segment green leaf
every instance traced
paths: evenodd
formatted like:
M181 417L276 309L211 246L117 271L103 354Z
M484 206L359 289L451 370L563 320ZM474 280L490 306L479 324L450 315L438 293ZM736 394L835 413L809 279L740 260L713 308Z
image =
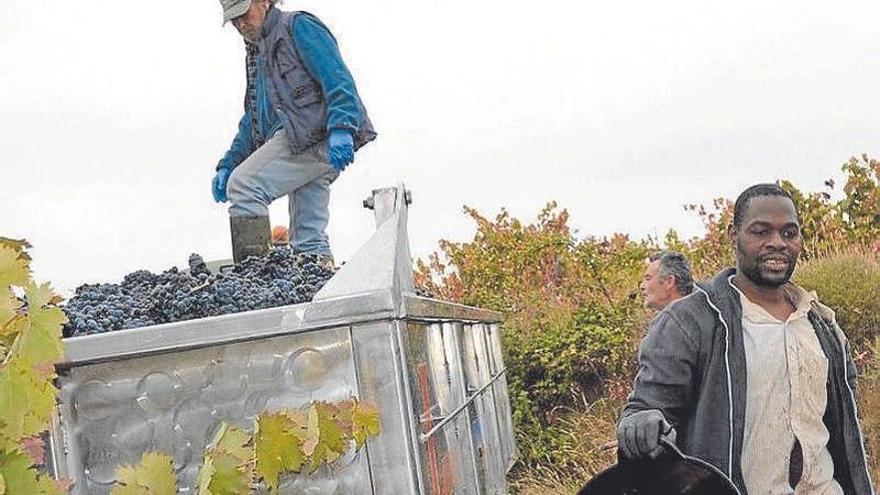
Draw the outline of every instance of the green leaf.
M123 465L117 468L116 475L117 482L112 491L112 495L173 495L177 494L176 480L173 470L173 461L168 455L156 452L148 452L143 454L140 464L136 466Z
M247 432L223 422L210 447L206 452L203 466L199 473L198 480L198 495L235 495L243 493L248 493L254 477L255 450L247 445L251 443L251 437Z
M15 448L21 438L38 434L45 430L55 405L55 394L56 390L53 385L37 372L33 367L16 360L11 362L5 366L0 366L0 447ZM11 447L8 442L13 442Z
M246 446L251 442L252 438L245 430L223 423L220 430L217 435L214 443L214 447L217 451L225 453L230 455L241 463L250 462L254 459L254 450Z
M377 408L355 401L352 412L352 434L356 444L356 449L360 449L363 445L368 437L378 435L381 431L380 416Z
M211 477L208 493L212 495L237 495L250 493L250 486L253 480L253 469L246 465L242 465L240 461L230 454L219 452L214 454L212 464L212 468L214 473Z
M6 495L35 495L44 493L41 489L38 483L37 474L35 470L31 469L32 465L31 460L23 452L0 452L0 475L4 479Z
M61 338L61 326L68 321L61 308L48 306L58 300L48 283L41 285L28 284L25 290L28 303L28 324L17 338L10 351L11 355L22 359L33 364L54 363L62 359L64 355L64 348Z
M214 495L210 488L211 483L216 471L213 464L213 456L206 455L202 466L197 477L197 495Z
M22 251L0 243L0 295L6 295L12 285L25 285L29 280L30 273L27 259L21 257Z
M280 474L286 472L299 472L305 460L305 455L303 451L303 425L299 424L290 414L282 412L277 414L263 413L256 420L254 443L256 454L256 470L263 478L272 491L277 490Z
M338 459L348 448L348 444L344 430L341 424L340 412L338 408L326 402L314 402L309 409L309 438L317 438L310 460L310 472L314 472L323 463L331 463Z

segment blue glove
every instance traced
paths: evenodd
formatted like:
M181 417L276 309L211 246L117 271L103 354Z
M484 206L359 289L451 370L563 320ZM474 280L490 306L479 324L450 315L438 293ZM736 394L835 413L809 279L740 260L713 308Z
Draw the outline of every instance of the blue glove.
M222 203L227 201L227 183L232 170L225 168L220 168L213 179L212 184L212 192L215 202Z
M348 164L352 163L354 159L354 142L352 133L348 130L342 129L332 129L328 139L328 154L330 165L340 172L344 170Z

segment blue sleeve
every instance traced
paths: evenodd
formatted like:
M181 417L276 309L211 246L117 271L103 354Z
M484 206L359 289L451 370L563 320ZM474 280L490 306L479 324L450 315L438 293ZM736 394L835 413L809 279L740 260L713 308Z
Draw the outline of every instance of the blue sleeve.
M238 131L229 149L217 165L216 169L227 168L231 170L245 160L253 151L253 143L250 120L246 113L239 122Z
M301 14L294 17L292 29L294 41L306 70L321 86L327 106L327 130L340 129L347 129L353 132L357 131L363 119L359 101L352 76L342 60L336 41L325 27L311 15Z

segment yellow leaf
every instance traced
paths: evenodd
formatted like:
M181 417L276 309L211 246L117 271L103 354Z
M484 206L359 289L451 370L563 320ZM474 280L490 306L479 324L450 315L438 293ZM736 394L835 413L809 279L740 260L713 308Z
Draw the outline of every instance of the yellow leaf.
M21 251L15 249L0 243L0 295L7 296L10 286L17 285L23 285L28 282L30 274L27 260L21 257Z
M230 425L226 423L222 423L220 428L208 450L206 451L203 466L198 475L198 495L236 495L250 492L249 488L254 479L254 471L255 453L253 448L246 447L251 443L251 436L244 430Z
M38 477L39 493L42 495L67 495L72 482L66 479L56 480L47 475Z
M56 296L48 284L37 286L33 284L27 284L25 291L28 303L28 326L20 333L9 353L33 364L54 363L62 359L64 355L64 347L61 339L62 325L68 321L62 310L56 307L47 306Z
M360 449L368 437L378 435L381 431L380 419L378 409L374 407L355 401L352 413L352 431L353 437L356 443L356 449Z
M29 458L24 454L20 452L0 452L0 476L2 476L8 492L12 495L19 494L36 495L41 494L37 479L37 474L36 470L32 469L32 464Z
M278 487L279 475L285 472L299 472L305 459L305 455L302 449L303 442L302 438L303 432L302 425L298 425L290 415L283 413L274 414L264 413L259 416L255 423L254 445L256 454L256 470L262 477L271 490L275 491Z
M8 328L12 326L16 320L24 318L19 312L21 305L18 299L9 294L4 295L0 292L0 338L12 332Z
M221 429L218 433L215 445L216 450L229 454L240 462L246 462L253 459L254 455L253 449L245 447L252 441L251 437L245 430L223 423Z
M215 454L213 462L214 473L211 479L209 488L212 495L238 495L250 493L250 486L253 480L253 470L249 469L248 465L242 465L239 461L229 454L219 452Z
M153 495L173 495L177 494L176 478L173 471L173 461L168 455L156 452L146 452L142 456L139 466L131 466L123 465L117 468L116 475L116 484L112 491L112 495L130 495L134 494Z
M0 417L2 421L0 428L0 437L7 439L19 439L26 436L35 435L45 430L55 405L55 389L51 382L45 380L31 367L17 359L0 368Z
M197 495L214 495L210 489L211 482L216 471L213 465L213 457L206 454L202 467L199 471L197 478Z
M310 438L312 434L311 430L316 424L318 432L318 439L311 456L310 471L314 472L323 463L331 463L338 459L348 448L348 443L343 429L340 423L339 410L327 402L316 402L311 405L309 416Z
M6 487L5 478L0 473L0 495L5 495L6 493Z

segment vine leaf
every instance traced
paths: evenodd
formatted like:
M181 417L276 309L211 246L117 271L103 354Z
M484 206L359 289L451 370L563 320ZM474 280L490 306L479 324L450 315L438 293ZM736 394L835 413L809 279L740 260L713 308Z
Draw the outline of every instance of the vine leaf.
M112 495L175 495L177 491L176 480L173 470L172 460L168 455L156 452L145 452L142 457L140 464L136 466L123 465L117 468L116 475L117 482L112 491Z
M18 440L23 437L35 435L45 430L55 405L55 389L51 382L47 381L32 367L18 360L14 360L4 366L0 366L0 419L0 448L14 449L18 447Z
M24 454L20 452L0 452L0 474L4 479L8 491L13 490L20 493L34 494L40 493L35 470L30 469L32 464L30 459Z
M45 443L40 435L36 435L22 438L19 443L22 451L27 454L35 465L43 465L45 462Z
M223 422L206 454L203 466L199 473L198 480L198 495L235 495L249 492L254 476L254 468L255 454L252 447L248 447L252 439L247 432Z
M287 471L299 472L307 454L303 453L303 426L296 421L293 415L282 412L277 414L265 413L261 414L256 420L254 443L256 455L256 470L263 478L272 491L277 491L280 474Z
M66 493L69 486L69 481L55 481L47 476L37 476L37 471L31 468L32 462L25 453L17 451L0 452L0 489L0 494L14 495L18 494L37 495L61 495Z
M52 363L61 360L64 355L64 346L60 339L60 328L68 320L60 308L48 306L59 301L48 284L38 285L28 284L25 289L28 305L28 324L19 335L11 349L10 354L33 364Z
M247 445L251 442L252 438L247 432L242 429L223 423L220 430L217 435L214 448L218 451L226 453L242 463L253 461L254 457L253 449L248 448Z
M367 437L378 435L381 431L380 416L377 408L373 406L367 405L361 402L355 401L353 405L352 416L352 435L356 444L356 449L360 449L366 441Z
M211 489L211 484L216 471L214 467L214 456L206 455L204 459L203 464L197 476L197 495L214 495Z
M249 466L243 466L238 459L228 453L218 452L214 454L212 462L214 473L211 478L208 488L209 488L208 494L213 495L238 495L246 493L250 493L250 487L253 480L253 471L252 464Z
M22 251L13 248L0 243L0 290L8 291L11 286L15 285L20 286L26 284L29 279L29 268L27 259L21 257Z
M314 449L311 454L310 472L315 472L322 462L329 463L334 462L347 450L348 446L345 433L341 424L340 410L331 404L324 402L314 402L309 409L308 438L314 441Z

